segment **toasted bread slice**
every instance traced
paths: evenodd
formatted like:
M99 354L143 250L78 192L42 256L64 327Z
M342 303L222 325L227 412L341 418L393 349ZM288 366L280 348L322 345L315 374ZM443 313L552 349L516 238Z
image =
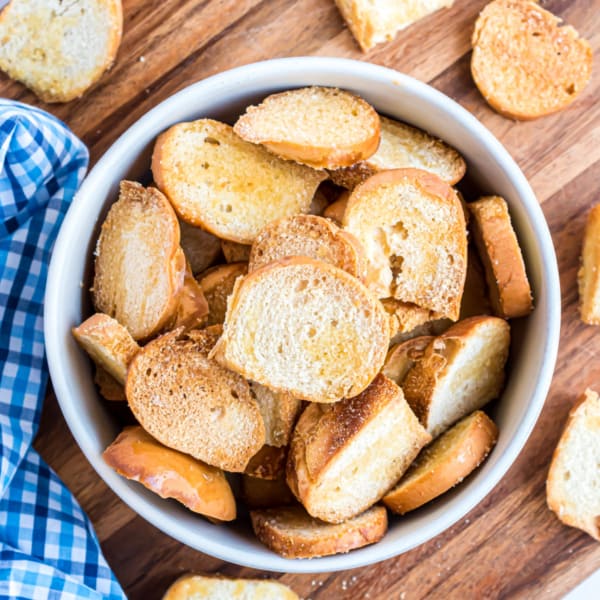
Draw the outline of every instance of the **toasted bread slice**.
M221 240L221 248L224 256L227 263L240 262L248 263L251 249L251 244L239 244L239 243L227 240Z
M578 273L578 282L580 305L580 313L582 321L588 324L600 325L600 204L592 208L588 216L584 235L581 259L581 267Z
M246 505L251 509L255 509L270 508L282 506L288 506L296 503L296 499L285 481L285 476L271 480L254 477L247 475L242 475L242 497Z
M308 212L316 189L326 175L313 169L277 158L262 147L247 142L238 137L229 125L208 119L202 119L193 122L177 124L161 134L155 144L152 160L152 172L160 189L164 191L183 221L199 226L222 238L249 245L262 228L271 221L284 217Z
M434 319L435 315L429 310L410 303L406 303L392 298L386 298L381 300L383 306L390 318L390 337L394 338L399 334L406 334L411 332L418 327L428 323Z
M163 498L174 498L194 512L222 521L230 521L236 518L236 506L234 496L224 473L220 470L161 444L144 431L139 425L125 428L103 453L104 461L121 475L129 479L140 482L147 488Z
M268 225L259 233L252 246L248 268L249 272L282 258L294 256L307 256L334 265L363 280L366 273L366 256L359 242L350 233L343 231L331 221L323 217L312 215L297 215L276 221Z
M398 480L422 448L431 439L405 401L402 391L395 383L380 374L363 393L353 398L345 399L332 405L310 404L298 419L288 454L287 473L288 485L310 515L328 522L339 523L361 513L380 499Z
M392 297L403 302L412 303L453 320L458 319L467 265L467 238L465 221L461 204L454 190L435 175L418 169L401 169L378 173L354 189L348 202L343 221L344 228L357 237L366 251L368 263L367 286L380 298Z
M112 205L102 226L96 250L95 273L92 294L96 311L108 314L128 329L135 341L146 339L156 334L172 320L179 305L179 293L183 286L186 267L185 257L180 247L180 232L176 216L170 204L163 194L154 188L146 188L135 182L121 181L119 200Z
M433 173L445 182L451 185L455 184L463 177L466 170L466 163L459 153L442 141L415 127L381 116L381 141L377 152L367 159L347 168L331 171L330 175L333 182L350 190L380 171L404 168L416 168Z
M255 400L251 397L248 384L242 377L225 369L207 357L220 333L220 328L209 328L204 330L193 330L185 333L180 329L164 335L146 345L136 356L130 366L126 384L126 393L130 408L139 422L149 434L168 447L184 452L211 465L230 471L242 472L251 458L263 446L265 439L264 424Z
M483 197L468 205L472 218L470 225L477 248L484 265L490 298L495 315L505 318L513 318L525 316L532 311L532 295L520 247L512 225L506 202L499 196Z
M339 196L339 197L326 208L323 213L323 216L330 219L340 227L343 221L343 218L347 205L350 195L348 191L343 191Z
M483 406L491 400L498 397L504 385L504 367L508 356L510 340L510 327L506 321L498 317L483 316L468 318L454 325L443 334L432 341L426 349L423 356L406 375L402 388L408 402L428 432L435 438L458 420Z
M81 96L113 64L121 41L123 21L121 0L84 0L68 3L57 0L20 0L10 2L0 12L0 69L29 88L44 102L67 102Z
M187 329L192 329L200 326L207 321L209 310L209 306L202 288L194 278L189 263L184 276L184 281L183 286L178 295L178 307L174 319L173 328L183 327Z
M182 220L179 220L180 232L180 243L193 275L195 276L204 271L216 263L220 256L221 252L221 240L212 234L198 227L189 224Z
M228 579L221 577L190 574L180 578L171 585L161 600L230 600L299 600L298 595L285 585L273 580L257 579Z
M541 7L537 2L524 0L494 0L484 8L476 22L472 40L471 72L475 83L486 100L497 112L514 119L529 120L556 112L571 104L590 81L592 67L592 50L589 42L581 38L572 26L560 26L561 19Z
M286 392L276 392L256 382L250 381L250 394L256 400L265 424L265 444L277 447L288 446L293 428L302 407L302 402Z
M586 389L572 408L560 439L554 452L548 476L546 490L548 506L558 517L565 524L584 531L600 542L600 451L600 402L598 394L590 389Z
M250 460L244 471L245 474L256 478L274 480L283 477L285 473L285 465L287 454L287 447L276 447L265 444Z
M96 313L87 319L80 325L72 329L72 333L78 342L94 361L98 365L104 368L119 384L124 385L129 364L140 348L126 328L117 321L104 313Z
M248 268L247 263L231 263L224 265L219 265L210 269L198 278L199 284L208 302L209 311L207 325L223 324L227 308L227 299L232 292L237 278L246 275Z
M101 366L96 365L95 369L94 382L98 387L98 391L103 398L108 401L114 401L118 402L126 400L124 386L121 384Z
M358 280L341 269L306 257L293 257L270 264L237 281L229 303L223 334L212 354L221 364L276 391L287 391L297 398L320 402L335 402L344 397L356 395L366 388L383 364L389 340L388 318L381 305Z
M295 161L318 169L327 168L332 169L349 166L372 155L378 148L380 136L380 119L375 110L363 99L349 92L335 88L308 87L270 95L259 106L250 106L235 124L234 131L244 139L255 144L261 144L282 158Z
M338 524L325 523L314 518L307 514L302 507L295 506L251 511L250 514L254 531L260 541L276 553L286 558L311 558L347 552L381 540L387 531L387 514L384 507L374 506L363 513Z
M389 350L387 355L381 373L401 387L405 377L423 355L425 350L434 338L433 336L419 336L406 341L392 346Z
M383 503L395 513L404 514L423 505L444 493L460 482L479 466L487 456L497 441L498 431L492 420L483 411L476 411L460 421L425 448L402 478L397 486L384 496Z
M442 8L452 6L454 0L405 0L401 1L345 0L334 0L354 37L364 52L368 51L377 44L392 40L398 32L420 19Z

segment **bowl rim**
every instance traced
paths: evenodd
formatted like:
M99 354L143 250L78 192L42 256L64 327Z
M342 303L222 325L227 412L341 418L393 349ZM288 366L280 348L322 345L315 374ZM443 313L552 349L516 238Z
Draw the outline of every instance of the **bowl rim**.
M162 515L161 511L138 505L139 499L104 463L93 446L88 434L79 421L75 403L70 398L69 382L62 365L59 331L50 317L61 303L61 292L57 286L47 285L44 304L44 330L47 358L55 394L69 428L83 454L111 490L136 513L166 534L191 547L222 560L256 569L300 573L333 572L369 565L397 556L437 536L462 518L483 500L505 475L525 445L542 409L551 383L558 351L561 313L560 285L556 258L548 226L534 193L521 170L501 143L477 118L456 102L438 90L412 77L389 68L351 59L306 56L302 57L270 59L230 69L189 85L161 102L141 117L119 136L88 173L75 197L62 225L52 254L47 283L60 276L62 258L69 249L63 240L81 212L86 191L94 187L94 179L126 150L129 139L137 135L154 117L186 99L192 99L205 89L214 92L234 80L249 81L257 75L264 76L276 69L283 70L288 76L295 73L306 75L308 70L327 71L404 87L416 96L440 108L469 132L475 131L515 187L526 212L540 253L542 282L548 306L547 332L537 383L525 413L508 445L486 478L452 510L446 511L443 516L412 534L411 541L400 548L375 545L381 550L365 555L360 549L348 554L310 559L284 559L274 554L271 566L254 557L253 552L205 538L194 540L184 539L186 530Z

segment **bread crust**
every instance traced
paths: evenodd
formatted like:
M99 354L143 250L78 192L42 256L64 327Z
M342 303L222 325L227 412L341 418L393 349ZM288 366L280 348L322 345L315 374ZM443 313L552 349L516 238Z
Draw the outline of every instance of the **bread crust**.
M467 206L472 216L471 225L473 237L484 266L491 303L495 314L504 318L515 318L525 316L533 310L532 295L520 247L512 225L506 202L499 196L483 197Z
M444 493L459 483L480 465L487 456L496 442L498 434L497 427L483 411L477 411L463 419L425 448L402 478L397 486L384 496L383 503L395 513L404 514L423 505Z
M487 282L484 268L474 245L470 243L468 249L467 270L463 295L461 301L460 320L473 316L488 315L492 314L492 307L490 302Z
M106 47L103 54L91 69L86 69L83 64L79 65L76 75L69 74L76 56L63 54L61 40L67 31L80 32L86 17L77 10L69 12L69 7L64 8L58 2L48 2L47 15L40 15L38 6L33 8L33 14L22 16L16 2L10 2L0 12L0 36L5 46L11 38L23 37L23 26L29 32L29 40L37 40L28 47L19 48L17 56L9 59L0 53L0 68L13 78L27 86L45 103L61 103L68 102L81 96L111 67L116 57L122 37L123 19L121 0L92 0L91 4L105 8L107 18L106 22L95 21L96 31L86 31L85 33L97 36L97 28L103 24L107 36ZM78 20L74 26L73 19Z
M325 168L332 169L349 166L374 154L378 147L380 138L380 121L378 115L371 105L361 98L347 91L334 88L310 87L273 94L264 99L260 105L248 107L243 115L239 117L233 129L241 137L250 142L263 145L273 153L285 159L295 161L319 169ZM281 119L293 112L287 104L289 100L298 100L298 111L307 110L301 103L308 101L312 104L317 96L320 104L337 104L340 112L345 110L346 106L339 98L350 98L353 106L352 115L357 121L361 121L362 138L352 142L317 143L315 134L312 141L293 138L293 124L288 130L285 136L278 139L273 135L269 136L261 121L271 118ZM330 124L321 122L316 122L310 125L315 128L317 135Z
M600 325L600 205L593 206L588 216L585 229L581 258L581 266L578 272L578 285L581 320L585 323L593 325Z
M374 135L362 144L348 149L330 148L310 148L300 143L264 141L260 143L266 147L276 155L289 160L295 160L296 162L310 166L316 169L334 169L339 166L351 165L373 154L377 149L379 142L378 135Z
M598 443L592 436L600 434L600 403L597 392L588 388L579 396L571 409L557 445L553 453L546 484L546 498L548 506L564 524L583 530L595 539L600 541L600 508L595 515L584 514L580 490L577 498L569 497L562 482L566 474L564 461L566 461L571 439L585 434L580 429L580 422L584 421L586 429L585 435L589 436L589 442L597 447ZM595 494L596 506L600 507L599 493L596 489L591 493ZM588 418L585 414L588 408L592 414ZM587 474L592 477L595 473L591 472ZM577 456L573 461L581 460ZM592 470L594 465L588 465ZM596 457L596 471L598 466ZM575 476L569 473L569 477Z
M285 558L312 558L342 553L379 541L387 530L387 514L385 508L376 506L340 524L325 523L311 517L300 507L285 507L262 510L252 510L250 514L254 531L258 539L273 551Z
M563 109L573 102L590 80L592 65L592 51L589 42L585 40L570 26L559 26L561 19L540 7L537 2L525 0L494 0L485 7L476 22L472 38L471 72L475 83L490 106L502 115L519 120L529 120L548 115Z
M343 221L343 217L345 212L350 194L347 190L341 193L337 199L324 210L323 216L330 219L339 226L341 226Z
M138 482L163 498L174 498L192 511L220 521L230 521L236 518L236 505L230 486L221 470L203 463L185 454L166 447L155 440L138 425L125 428L103 453L103 460L121 475Z

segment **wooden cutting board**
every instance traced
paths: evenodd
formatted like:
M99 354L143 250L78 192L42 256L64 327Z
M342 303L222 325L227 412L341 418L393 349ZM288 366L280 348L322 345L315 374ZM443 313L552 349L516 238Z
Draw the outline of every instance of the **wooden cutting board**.
M499 116L488 107L472 83L469 71L471 31L485 0L455 0L455 4L400 33L394 42L378 47L368 54L360 53L331 0L124 0L125 33L115 66L86 97L65 105L42 105L28 90L0 75L0 95L43 107L64 120L89 145L93 162L141 115L170 95L193 82L229 68L267 58L306 55L345 56L388 66L427 82L459 102L481 120L506 146L532 184L552 231L561 276L563 320L557 368L547 403L526 447L505 478L479 506L449 530L433 540L401 556L373 566L335 574L277 575L302 597L317 599L368 598L372 599L540 597L557 599L600 566L600 545L584 534L561 525L545 504L544 486L551 454L576 394L587 386L600 388L600 329L582 324L577 315L576 275L586 211L600 199L600 69L597 64L590 85L572 107L556 115L528 123L516 123ZM49 391L36 447L71 489L94 523L107 559L131 599L158 598L174 579L186 571L215 572L231 576L260 577L268 575L208 557L181 545L135 515L99 479L73 441L53 396ZM593 44L597 63L600 44L600 0L545 0L542 5L565 19Z

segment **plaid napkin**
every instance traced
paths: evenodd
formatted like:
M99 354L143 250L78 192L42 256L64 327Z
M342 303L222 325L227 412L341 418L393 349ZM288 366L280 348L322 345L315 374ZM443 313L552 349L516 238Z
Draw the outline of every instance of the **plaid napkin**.
M44 353L42 310L47 271L52 246L65 213L85 173L88 162L88 150L62 123L47 113L22 104L0 99L0 598L54 599L78 599L125 598L123 592L103 557L95 534L87 518L71 494L54 473L31 447L38 425L48 377Z

